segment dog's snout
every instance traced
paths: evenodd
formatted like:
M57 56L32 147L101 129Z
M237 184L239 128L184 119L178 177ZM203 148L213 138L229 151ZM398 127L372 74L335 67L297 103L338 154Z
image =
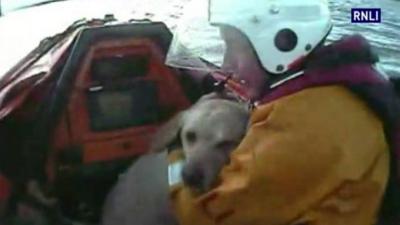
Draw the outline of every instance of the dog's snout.
M204 174L202 170L198 168L194 167L184 167L184 168L182 171L182 178L185 184L189 186L197 189L201 189L203 185L204 178Z

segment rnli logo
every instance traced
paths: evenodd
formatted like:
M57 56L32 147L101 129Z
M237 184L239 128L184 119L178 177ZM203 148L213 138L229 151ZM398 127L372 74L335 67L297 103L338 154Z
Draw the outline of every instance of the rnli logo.
M379 8L352 8L351 11L351 19L352 23L380 23L381 21L381 9Z

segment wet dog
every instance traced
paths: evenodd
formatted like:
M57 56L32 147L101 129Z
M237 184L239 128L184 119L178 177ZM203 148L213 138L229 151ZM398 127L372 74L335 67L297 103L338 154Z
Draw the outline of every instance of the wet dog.
M203 97L189 109L177 115L160 129L155 136L151 149L154 153L144 155L134 162L128 170L120 176L118 181L106 198L100 225L178 225L177 221L171 210L169 195L168 166L167 153L166 148L176 141L180 143L186 158L186 162L183 168L182 173L184 183L201 191L206 191L215 183L222 168L229 160L229 156L231 152L241 140L246 130L248 119L248 112L245 106L236 102L226 99L218 99L222 96L211 94Z
M217 94L211 94L203 97L194 105L189 109L179 114L158 131L155 137L151 148L153 152L159 152L165 150L167 146L179 139L181 145L186 159L182 172L183 183L199 191L203 192L209 190L215 182L221 169L229 160L230 153L240 142L245 133L249 116L247 108L242 104L227 99L223 99Z

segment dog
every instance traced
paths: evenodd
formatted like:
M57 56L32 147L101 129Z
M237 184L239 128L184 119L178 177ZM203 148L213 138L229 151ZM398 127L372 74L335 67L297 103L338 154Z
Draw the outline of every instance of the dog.
M107 196L104 204L100 225L179 225L170 207L168 171L169 164L166 149L174 143L180 143L187 161L182 170L182 179L184 183L198 190L205 191L211 188L213 184L217 181L220 170L229 160L229 156L231 152L241 140L246 131L249 114L247 108L242 104L230 100L229 96L213 93L203 97L189 109L178 114L157 131L149 150L153 153L143 155L134 162L125 173L121 174L118 181Z
M203 97L189 109L180 113L157 132L151 146L151 152L159 152L165 150L171 143L178 142L181 144L185 157L185 163L182 170L182 177L184 184L200 192L204 192L210 189L215 183L219 173L223 166L228 163L231 151L239 144L245 134L249 117L249 113L245 105L232 101L230 96L213 93Z

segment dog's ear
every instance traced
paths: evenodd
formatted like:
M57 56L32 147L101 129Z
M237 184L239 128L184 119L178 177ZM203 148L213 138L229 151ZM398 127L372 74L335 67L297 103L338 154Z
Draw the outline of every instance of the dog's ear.
M179 139L179 134L183 124L184 119L185 111L183 111L174 116L172 119L167 122L160 128L157 131L153 137L151 141L150 150L150 152L161 152L165 150L171 144Z

